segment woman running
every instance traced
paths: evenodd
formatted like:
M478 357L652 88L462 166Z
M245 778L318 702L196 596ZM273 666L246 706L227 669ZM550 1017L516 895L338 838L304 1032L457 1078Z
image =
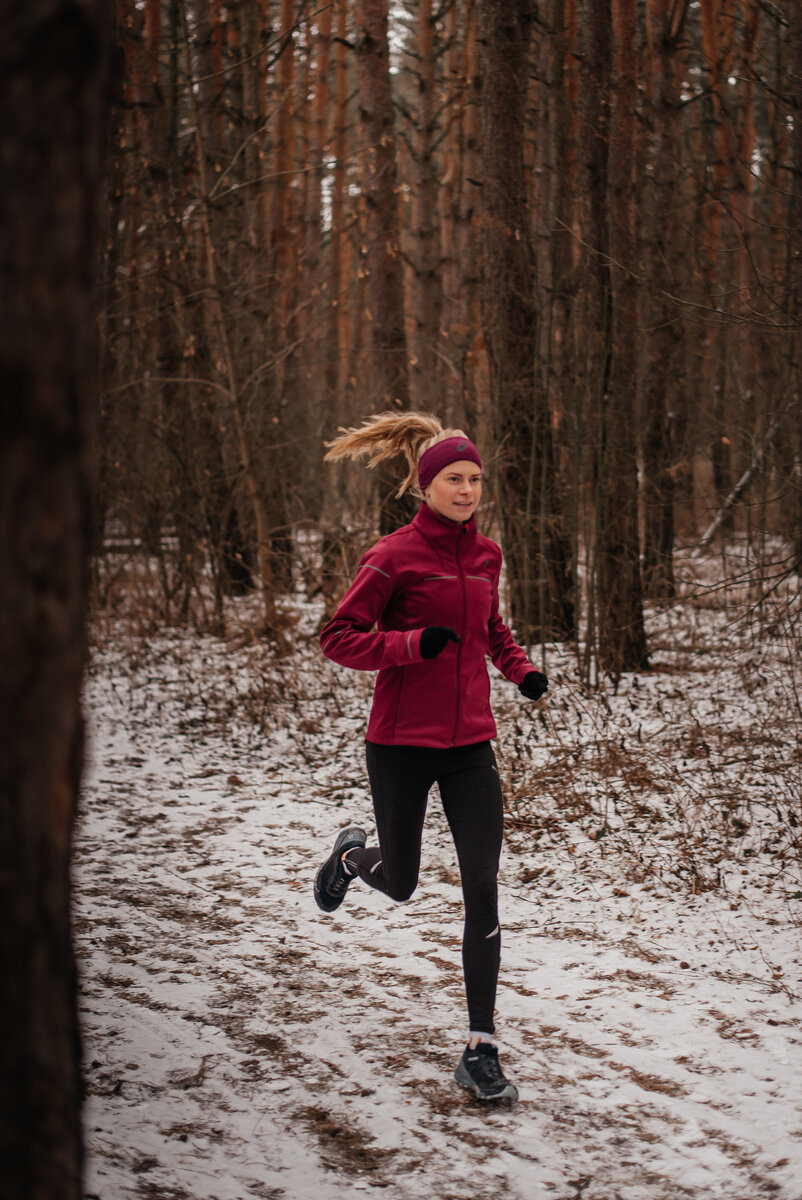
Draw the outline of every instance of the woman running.
M485 1101L516 1100L518 1090L504 1077L493 1040L495 999L500 957L497 879L503 827L502 795L491 740L496 737L485 656L530 700L540 699L549 682L532 666L499 615L500 548L477 531L474 515L482 493L482 462L476 447L461 430L443 429L437 418L417 413L383 413L332 442L326 460L369 457L369 467L399 452L405 455L410 469L397 495L411 487L424 503L412 522L378 541L363 557L355 580L320 634L324 655L345 667L378 672L367 733L367 763L379 845L367 847L365 831L355 826L340 831L328 860L317 871L314 888L317 905L328 914L338 908L355 877L399 902L410 898L418 882L422 833L429 789L437 782L459 861L464 901L463 963L469 1020L468 1043L455 1073L456 1081Z

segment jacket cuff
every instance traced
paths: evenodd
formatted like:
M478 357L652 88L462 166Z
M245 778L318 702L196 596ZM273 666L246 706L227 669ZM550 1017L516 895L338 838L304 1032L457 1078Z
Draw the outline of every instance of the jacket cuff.
M424 629L416 629L409 631L388 631L383 636L384 647L381 667L400 667L423 661L420 651L420 639Z
M406 643L407 659L408 662L421 662L423 659L420 649L420 645L423 629L410 630L406 635L405 639Z

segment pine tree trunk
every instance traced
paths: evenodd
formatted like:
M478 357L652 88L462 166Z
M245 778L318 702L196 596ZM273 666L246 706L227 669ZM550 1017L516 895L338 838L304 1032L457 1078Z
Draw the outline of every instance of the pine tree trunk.
M712 123L708 153L711 179L703 194L704 268L707 279L708 302L715 308L721 305L721 297L728 296L731 285L731 255L721 256L721 218L726 195L727 169L729 158L724 101L732 66L732 0L699 0L703 49L709 80ZM726 330L720 326L710 331L709 340L712 352L705 363L704 387L710 398L712 423L710 448L716 496L722 504L734 485L733 441L734 435L728 398L731 388L731 377Z
M481 83L476 44L476 0L466 0L466 6L461 75L465 94L460 113L461 146L458 209L456 216L456 283L455 310L451 344L454 363L459 376L460 404L468 432L479 438L489 422L477 380L484 358L481 336L482 236L481 227L481 195L482 161L480 112Z
M293 550L289 496L293 483L283 451L271 448L291 442L295 432L293 415L300 396L298 352L295 348L298 336L299 282L298 266L301 246L300 215L297 209L296 169L297 99L300 90L296 82L295 42L291 35L295 20L295 0L280 0L280 42L282 47L276 66L273 130L274 147L270 238L272 243L276 302L271 341L268 350L275 364L267 385L266 421L261 430L265 443L260 449L264 474L262 485L267 502L274 578L283 591L291 586Z
M676 447L674 435L685 400L683 316L678 303L670 298L684 293L680 270L680 231L677 225L678 187L682 149L677 71L675 60L683 26L676 23L679 10L667 0L651 0L647 13L650 45L650 107L652 135L652 170L647 177L644 210L644 233L645 273L651 291L644 297L642 310L647 333L642 380L641 409L644 473L643 497L644 519L643 577L645 594L654 599L668 599L674 595L673 553L675 532L674 511L674 464L686 447Z
M436 58L436 32L432 0L420 0L418 16L418 83L419 97L416 139L417 192L415 208L417 212L415 290L415 358L410 385L416 408L438 412L443 402L442 361L440 350L440 331L443 309L442 254L438 205L439 194L438 162L435 148L438 136L436 113L438 101L435 90Z
M551 33L546 64L548 81L548 168L551 182L548 207L544 215L548 223L550 275L547 318L545 322L544 387L547 393L555 446L553 470L555 474L554 520L560 522L566 562L563 604L563 621L566 637L574 634L577 621L575 578L579 536L579 486L582 464L581 410L586 386L576 348L576 311L577 271L574 262L574 231L577 208L577 82L575 61L577 52L577 0L553 0L550 16Z
M370 407L374 410L409 409L409 388L403 276L401 257L395 134L387 32L388 0L356 0L356 50L364 200L366 217L365 262L369 324L371 336L373 376ZM414 509L409 502L394 502L393 493L398 483L398 474L381 468L376 472L380 509L379 529L385 534L410 517Z
M797 3L789 2L786 8L788 16L788 68L790 103L794 118L790 149L792 172L791 194L789 204L789 225L793 239L790 249L790 282L791 310L796 323L791 352L790 388L792 403L792 418L789 423L791 429L793 466L790 482L790 530L797 568L802 564L802 429L802 246L798 235L802 227L802 13Z
M368 307L374 353L374 397L377 408L408 407L409 397L403 287L398 208L398 185L392 95L390 79L386 0L357 0L357 59L367 237L366 258Z
M461 136L466 89L460 78L460 61L467 17L464 6L454 3L444 16L444 47L442 58L441 96L446 107L442 119L444 126L439 156L439 178L438 205L441 289L440 344L442 391L439 404L446 423L452 427L461 427L465 421L459 394L460 375L454 353L454 339L457 304L456 286L457 276L457 235L458 211L463 162Z
M350 255L349 237L346 228L346 215L348 207L346 161L348 142L348 75L345 43L347 31L348 4L343 0L338 10L337 40L335 56L335 103L333 123L333 142L334 172L331 201L330 272L330 305L328 309L327 366L327 390L332 399L332 421L328 429L336 428L344 419L344 400L347 383L348 351L348 306L346 302L348 266Z
M637 461L635 438L637 371L637 295L635 278L625 269L635 264L634 132L637 91L636 0L611 0L612 92L617 101L611 107L608 171L608 199L611 257L619 265L613 278L611 365L608 391L603 400L602 433L602 467L599 546L599 663L614 676L647 666L639 553Z
M2 725L0 831L0 1025L0 1178L3 1195L19 1200L80 1200L81 1188L80 1056L74 956L71 942L69 861L83 753L80 689L86 651L87 561L90 539L88 460L96 360L93 275L113 11L109 3L79 6L54 0L30 0L7 11L0 60L3 94L0 142L0 393L4 398L0 411L0 721Z
M275 577L270 513L260 470L255 457L247 418L246 399L241 386L238 360L235 355L230 318L220 278L218 263L218 250L213 237L211 217L210 184L207 174L207 157L203 137L203 124L195 96L189 45L185 42L185 72L190 84L189 90L198 152L197 156L200 194L200 234L199 241L206 278L209 324L221 370L226 382L231 415L233 420L243 482L247 492L256 534L256 557L266 633L276 634L280 623L275 606Z
M537 385L538 314L535 297L535 268L522 141L528 86L529 4L494 0L480 5L477 30L482 71L483 217L484 278L483 293L483 321L489 361L491 398L498 449L498 491L513 622L520 636L528 642L566 635L564 612L566 556L555 517L551 422L546 397Z

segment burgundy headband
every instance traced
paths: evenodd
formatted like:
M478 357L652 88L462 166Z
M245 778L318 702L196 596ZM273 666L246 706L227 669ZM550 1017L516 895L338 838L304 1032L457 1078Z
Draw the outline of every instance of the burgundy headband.
M482 462L477 448L467 437L456 436L441 440L426 450L421 457L418 464L418 481L421 491L425 491L437 474L447 466L454 462L466 460L474 463L481 468Z

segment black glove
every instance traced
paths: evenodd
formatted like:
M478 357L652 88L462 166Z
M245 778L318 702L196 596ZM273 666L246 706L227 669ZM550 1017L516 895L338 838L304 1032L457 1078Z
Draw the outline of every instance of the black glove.
M421 634L420 645L420 651L423 659L435 659L445 648L449 642L458 643L460 639L455 631L451 628L435 626L425 628Z
M536 670L531 670L524 678L522 682L518 685L519 689L523 696L530 700L536 701L545 693L548 687L548 680L546 676Z

